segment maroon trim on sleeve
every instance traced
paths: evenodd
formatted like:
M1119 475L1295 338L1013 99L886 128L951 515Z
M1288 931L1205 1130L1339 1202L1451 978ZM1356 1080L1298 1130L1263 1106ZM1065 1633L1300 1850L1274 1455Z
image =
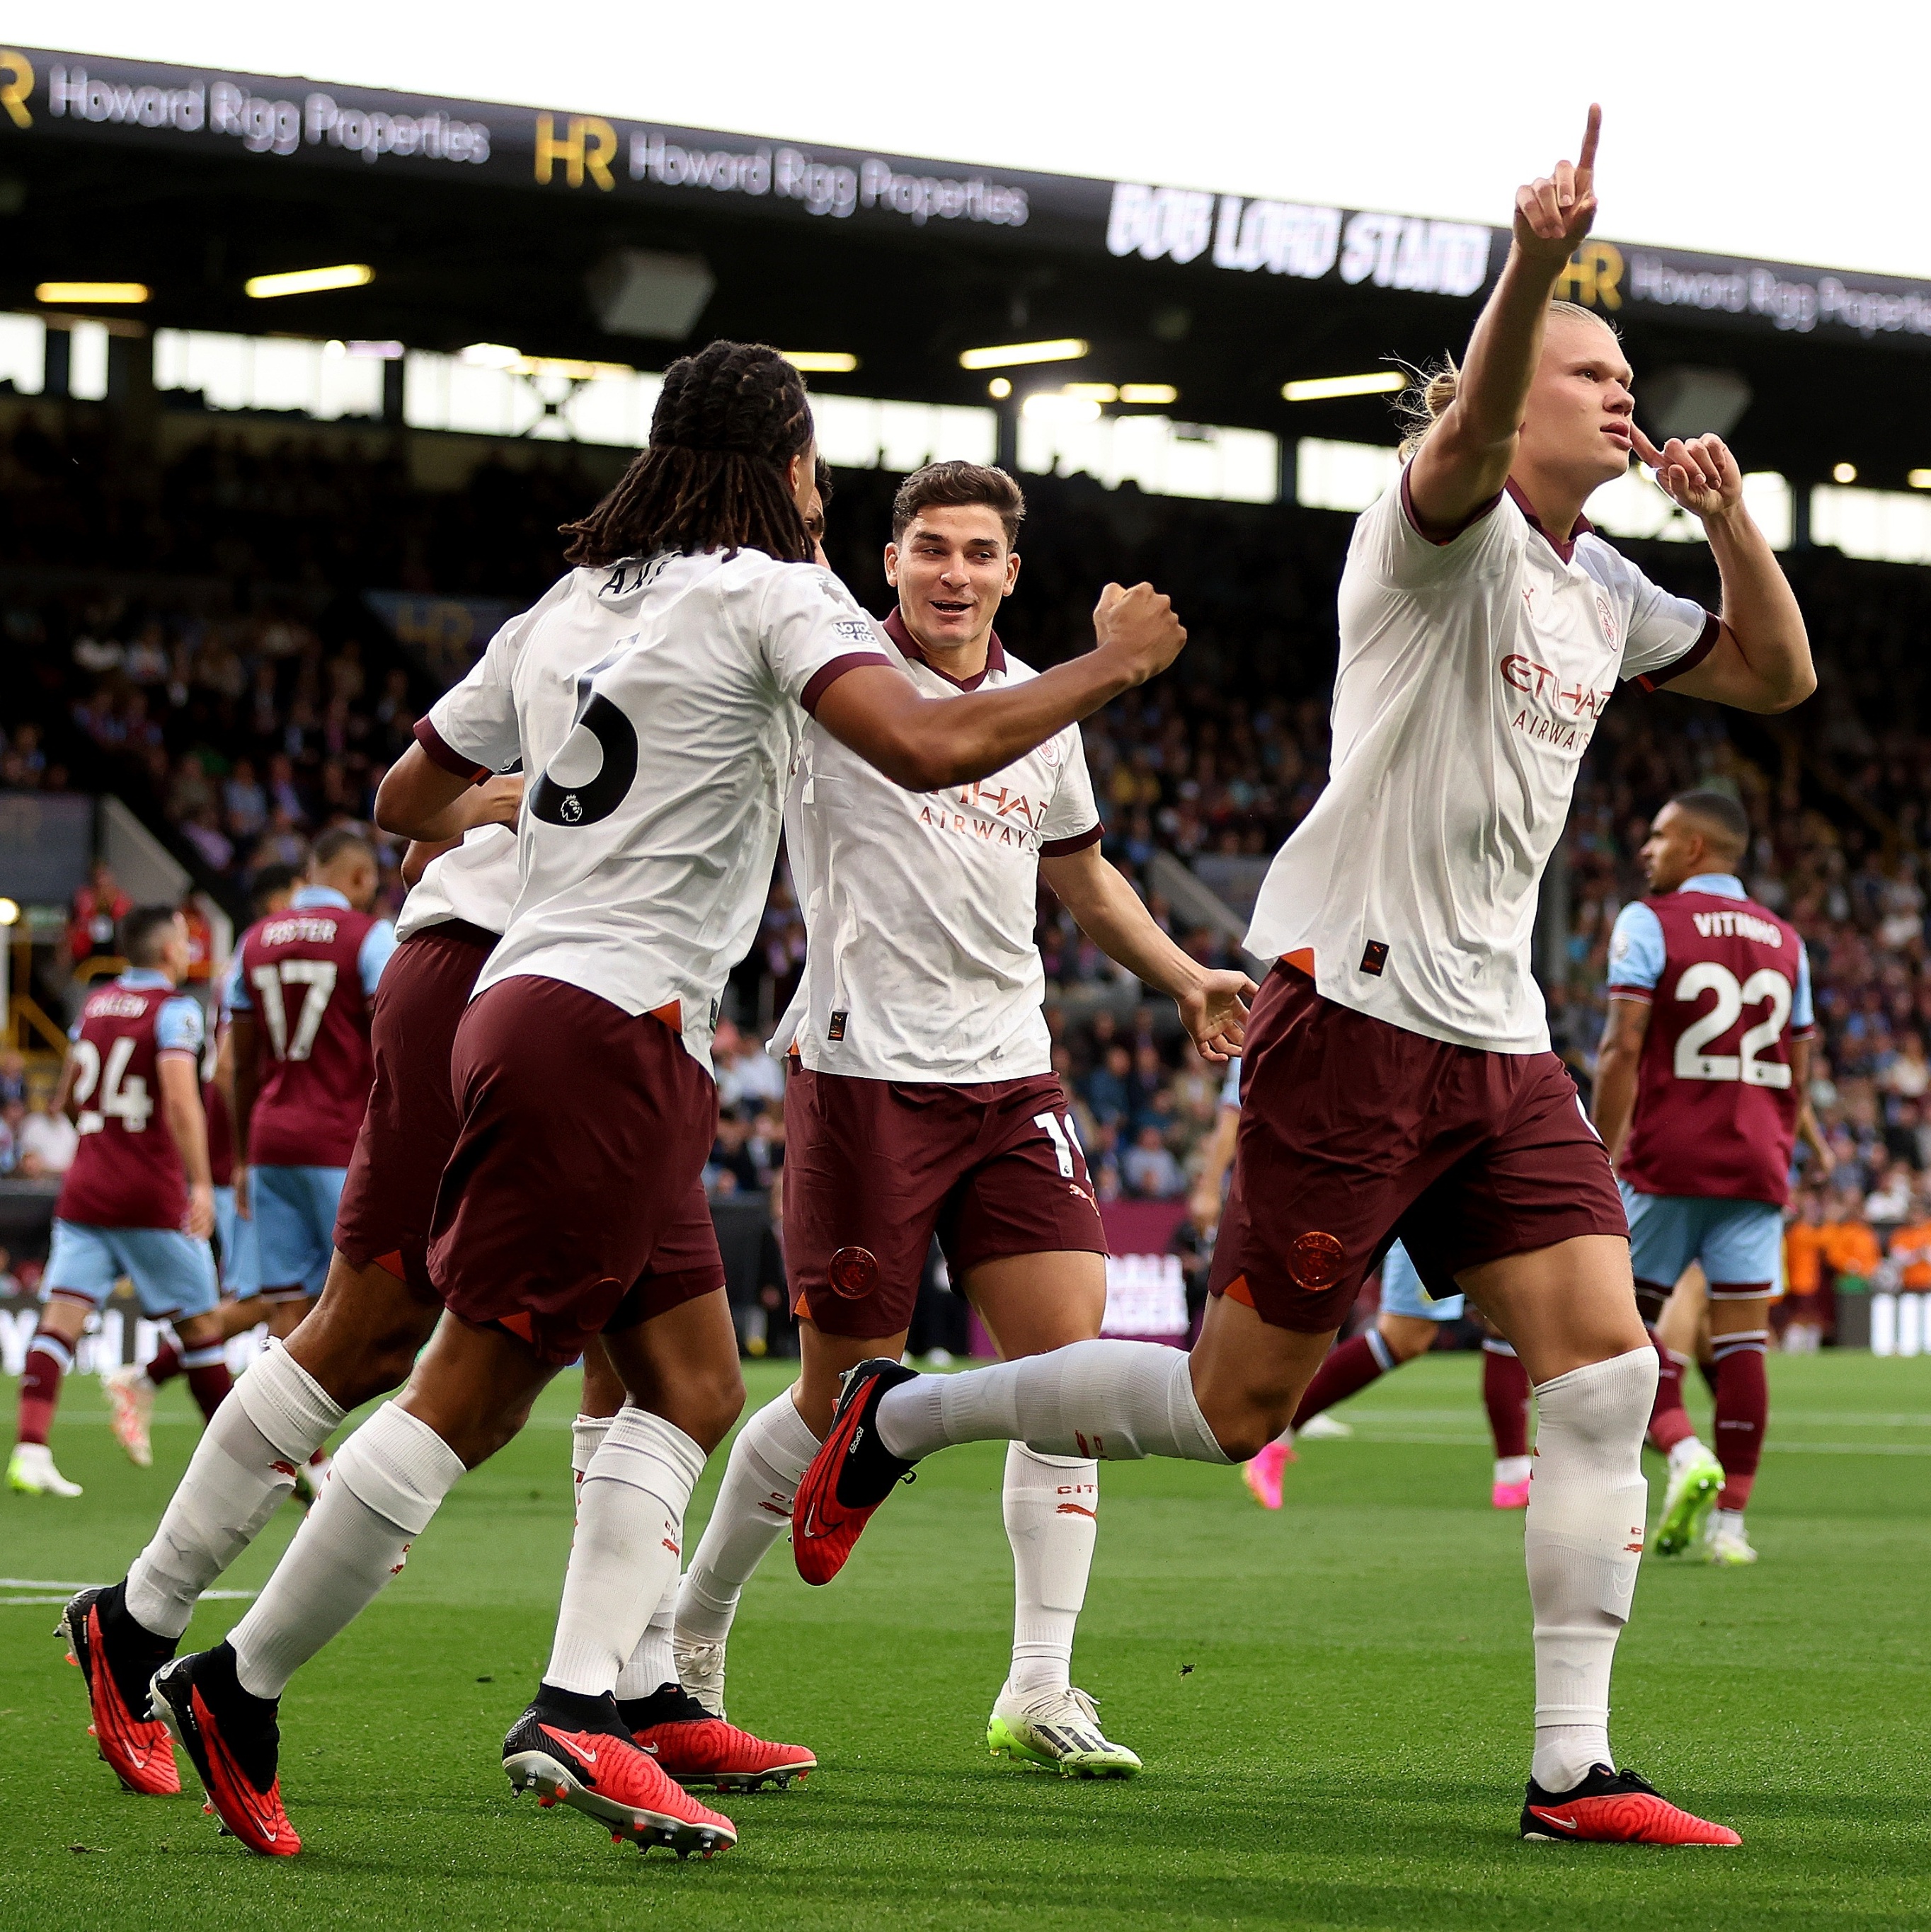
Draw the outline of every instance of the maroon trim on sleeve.
M1645 692L1652 692L1696 668L1711 653L1722 629L1720 619L1713 614L1706 614L1706 622L1695 643L1678 659L1654 672L1641 674L1634 680Z
M1410 484L1412 462L1402 468L1399 485L1401 507L1408 524L1423 540L1437 547L1446 547L1494 511L1503 499L1501 491L1474 509L1457 526L1446 536L1435 536L1422 524L1413 506Z
M813 716L824 694L836 680L848 671L869 666L893 668L891 660L880 653L868 651L857 651L840 655L821 666L810 678L800 695L800 702L803 710Z
M1653 1005L1653 988L1611 982L1605 990L1611 998L1620 998L1649 1005Z
M1042 842L1040 856L1047 858L1065 856L1088 848L1101 841L1104 836L1104 826L1097 823L1082 833L1065 838Z
M449 746L426 715L416 721L413 736L431 761L451 776L464 778L472 784L480 784L492 775L489 769L462 756Z
M1790 1041L1809 1040L1817 1036L1818 1029L1813 1022L1809 1025L1792 1028L1786 1036L1786 1039Z

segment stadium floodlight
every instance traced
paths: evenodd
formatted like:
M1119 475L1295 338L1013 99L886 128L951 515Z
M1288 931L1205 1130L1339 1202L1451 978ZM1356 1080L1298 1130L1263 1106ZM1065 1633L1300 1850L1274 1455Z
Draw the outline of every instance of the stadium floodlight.
M244 292L251 298L265 299L365 286L374 280L374 270L367 264L347 263L310 269L258 275L248 279L244 284Z
M1841 484L1851 484L1857 482L1858 473L1856 466L1848 462L1840 462L1833 466L1832 474L1834 481Z
M1101 412L1101 404L1092 397L1062 392L1039 392L1027 397L1023 405L1023 413L1030 419L1065 424L1085 424L1098 420Z
M993 346L967 350L959 356L959 367L969 371L1080 359L1088 355L1090 344L1082 338L1063 338L1053 340Z
M1931 490L1931 469L1913 469L1907 473L1906 482L1910 488L1918 490Z
M1122 403L1129 404L1170 406L1178 401L1179 392L1174 386L1161 383L1130 383L1121 386L1118 398Z
M1113 385L1107 383L1068 383L1063 386L1062 393L1068 397L1083 398L1103 404L1116 402L1120 399L1119 389Z
M11 898L0 897L0 926L11 927L18 922L21 916L21 908L18 902Z
M459 352L457 359L466 366L510 370L524 360L521 352L512 346L498 344L479 343L470 344Z
M1004 376L995 376L987 383L988 394L995 400L1003 400L1011 396L1013 386L1010 380Z
M1298 403L1330 400L1397 392L1406 386L1409 378L1401 370L1386 370L1356 375L1300 380L1285 382L1281 392L1284 400Z
M35 300L47 304L132 305L146 304L151 298L149 286L136 282L80 281L46 281L36 285Z
M855 372L860 366L860 359L857 355L848 352L797 351L780 352L783 358L802 373L848 374Z

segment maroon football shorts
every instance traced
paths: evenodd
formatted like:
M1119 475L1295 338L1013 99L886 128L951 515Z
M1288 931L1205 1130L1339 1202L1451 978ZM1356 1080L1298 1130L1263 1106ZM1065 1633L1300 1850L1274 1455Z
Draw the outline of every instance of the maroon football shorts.
M629 1328L723 1286L725 1277L701 1176L716 1133L715 1084L668 1024L653 1014L635 1017L593 993L554 979L521 975L498 982L470 1001L456 1034L451 1073L459 1129L436 1202L428 1250L429 1275L449 1310L469 1322L497 1324L528 1342L545 1360L566 1365L598 1334Z
M359 1271L380 1262L419 1291L433 1295L425 1256L437 1188L457 1136L458 1120L449 1078L454 1038L476 980L498 936L465 922L452 920L413 933L398 946L383 973L373 1005L370 1036L375 1080L344 1181L334 1235L335 1248Z
M1209 1290L1246 1302L1271 1324L1314 1334L1335 1329L1393 1238L1400 1238L1431 1296L1455 1293L1458 1271L1587 1234L1627 1237L1627 1223L1604 1147L1584 1115L1574 1081L1555 1054L1502 1054L1440 1042L1323 998L1305 974L1281 961L1267 975L1247 1024L1234 1174L1211 1269Z
M935 1232L955 1281L978 1264L1005 1256L1059 1251L1107 1252L1105 1236L1063 1088L1053 1074L980 1084L905 1083L793 1069L785 1093L785 1254L793 1311L826 1333L857 1338L888 1337L909 1327L929 1246Z

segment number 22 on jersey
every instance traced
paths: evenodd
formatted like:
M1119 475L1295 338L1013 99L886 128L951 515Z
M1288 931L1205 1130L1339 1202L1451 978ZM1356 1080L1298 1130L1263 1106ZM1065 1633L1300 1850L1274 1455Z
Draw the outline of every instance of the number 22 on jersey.
M1688 966L1677 982L1674 997L1679 1001L1695 1000L1707 992L1716 995L1713 1007L1685 1028L1676 1042L1674 1071L1678 1078L1714 1082L1739 1081L1746 1085L1785 1090L1791 1085L1791 1069L1785 1061L1759 1060L1755 1056L1777 1044L1792 1007L1791 982L1771 968L1759 968L1740 984L1734 974L1721 963L1704 960ZM1768 1003L1764 1020L1743 1032L1734 1054L1708 1054L1702 1050L1734 1027L1745 1006Z

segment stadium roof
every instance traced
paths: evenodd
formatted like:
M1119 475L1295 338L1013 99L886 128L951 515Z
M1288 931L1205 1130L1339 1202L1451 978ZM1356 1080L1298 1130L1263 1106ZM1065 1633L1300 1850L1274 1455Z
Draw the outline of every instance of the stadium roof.
M1506 250L1506 231L1398 213L1214 192L1171 184L990 169L597 116L35 49L0 50L0 206L14 205L0 307L31 308L36 290L106 281L146 287L146 322L205 328L397 340L425 348L500 340L529 352L660 365L691 334L736 334L857 358L863 393L983 403L989 368L962 368L962 352L1045 338L1088 345L1055 374L1104 385L1170 385L1195 419L1314 434L1380 433L1386 412L1375 398L1284 404L1284 382L1371 370L1389 355L1421 359L1458 344ZM1677 363L1725 364L1775 404L1748 419L1755 459L1801 476L1847 458L1877 477L1923 465L1926 453L1887 399L1897 364L1871 350L1931 350L1931 284L1632 245L1600 238L1578 258L1569 290L1626 330L1639 370ZM361 280L263 301L262 276L365 265Z

